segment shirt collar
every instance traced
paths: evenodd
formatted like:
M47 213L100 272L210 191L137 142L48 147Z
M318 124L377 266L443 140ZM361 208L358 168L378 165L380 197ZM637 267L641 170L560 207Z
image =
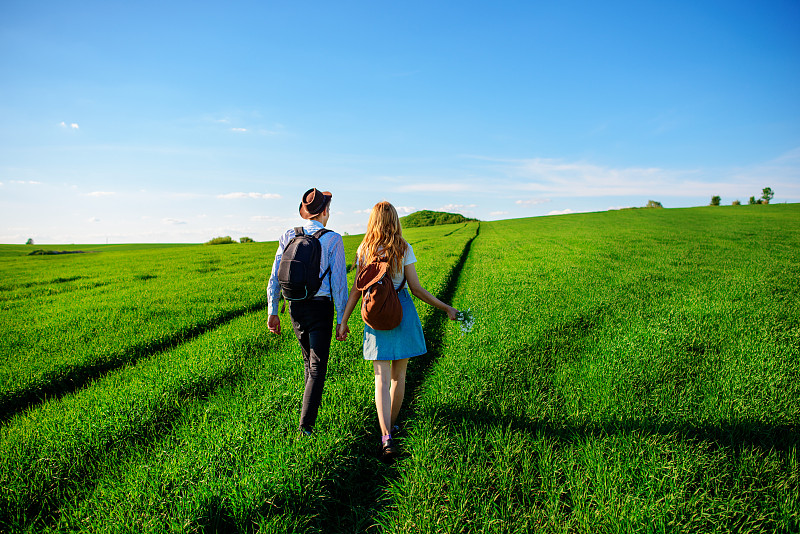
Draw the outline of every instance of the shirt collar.
M317 230L324 228L324 227L321 222L320 222L316 220L308 220L308 222L305 226L305 228L313 228Z

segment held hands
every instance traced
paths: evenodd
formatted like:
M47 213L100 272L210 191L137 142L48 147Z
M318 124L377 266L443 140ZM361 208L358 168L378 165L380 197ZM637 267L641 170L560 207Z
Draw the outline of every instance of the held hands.
M336 337L337 341L345 341L349 332L349 327L346 323L344 324L338 324L336 330Z
M269 315L268 320L268 327L270 332L274 334L281 334L281 326L280 319L278 315Z

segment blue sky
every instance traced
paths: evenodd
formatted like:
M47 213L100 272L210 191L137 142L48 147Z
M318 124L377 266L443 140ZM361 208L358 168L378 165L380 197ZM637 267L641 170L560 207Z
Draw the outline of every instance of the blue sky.
M725 204L759 195L766 185L775 191L773 202L800 202L800 2L415 2L52 2L5 0L0 11L0 243L72 243L199 242L225 235L271 241L297 221L300 195L311 186L333 191L332 229L353 234L363 232L370 206L389 199L402 214L421 209L445 210L489 220L644 206L650 198L668 207L705 206L714 194Z

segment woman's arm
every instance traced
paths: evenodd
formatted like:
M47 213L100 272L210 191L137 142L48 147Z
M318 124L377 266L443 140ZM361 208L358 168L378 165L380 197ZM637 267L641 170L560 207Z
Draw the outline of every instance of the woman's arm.
M404 270L405 278L411 292L414 296L427 303L446 312L449 318L453 321L457 319L458 310L438 299L422 287L415 269L414 263L405 265Z

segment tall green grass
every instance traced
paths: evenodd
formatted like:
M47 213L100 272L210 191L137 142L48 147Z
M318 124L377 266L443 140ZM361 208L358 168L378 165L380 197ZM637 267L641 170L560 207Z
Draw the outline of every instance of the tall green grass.
M275 248L275 243L236 246L229 249L199 246L110 249L95 253L48 256L16 256L0 258L0 267L3 277L0 286L0 326L4 342L0 348L0 419L5 419L29 405L79 387L107 371L135 361L153 352L180 344L241 314L266 306L265 278L268 274Z
M406 406L401 414L403 455L392 465L376 460L377 433L371 365L361 359L360 316L353 314L349 340L334 344L316 437L307 439L295 432L302 392L302 364L286 313L280 338L268 334L265 287L276 244L119 250L80 255L28 257L0 252L2 330L8 379L2 391L35 391L22 402L9 402L0 427L0 531L20 532L797 532L800 527L800 375L800 205L772 205L669 210L637 210L413 229L405 233L415 250L422 282L433 293L475 314L475 328L466 334L434 309L417 301L430 353L410 362ZM351 264L360 236L345 237L346 258ZM38 319L51 321L47 329L23 324Z
M383 511L380 522L388 532L796 532L800 526L800 434L800 297L800 207L792 205L759 210L710 209L629 211L482 224L456 288L455 306L472 308L477 322L471 334L450 331L414 401L414 423L404 444L410 454L398 465L399 478L391 484L392 505Z
M346 344L335 343L317 439L301 441L295 431L302 389L302 370L298 348L285 314L282 337L271 336L266 330L266 310L257 310L234 318L175 347L149 354L132 364L103 374L89 385L18 414L0 430L0 523L11 530L202 531L210 528L246 530L256 524L275 531L322 527L336 516L344 529L369 524L376 510L365 503L353 508L354 514L341 517L342 501L362 489L358 475L347 490L340 476L343 466L362 465L364 457L372 457L372 440L365 439L375 427L370 368L360 359L359 319L354 317L353 334ZM423 276L424 284L435 289L451 272L452 263L471 234L466 227L446 238L420 233L437 262ZM347 255L354 253L358 238L345 238ZM372 458L372 471L382 467Z

